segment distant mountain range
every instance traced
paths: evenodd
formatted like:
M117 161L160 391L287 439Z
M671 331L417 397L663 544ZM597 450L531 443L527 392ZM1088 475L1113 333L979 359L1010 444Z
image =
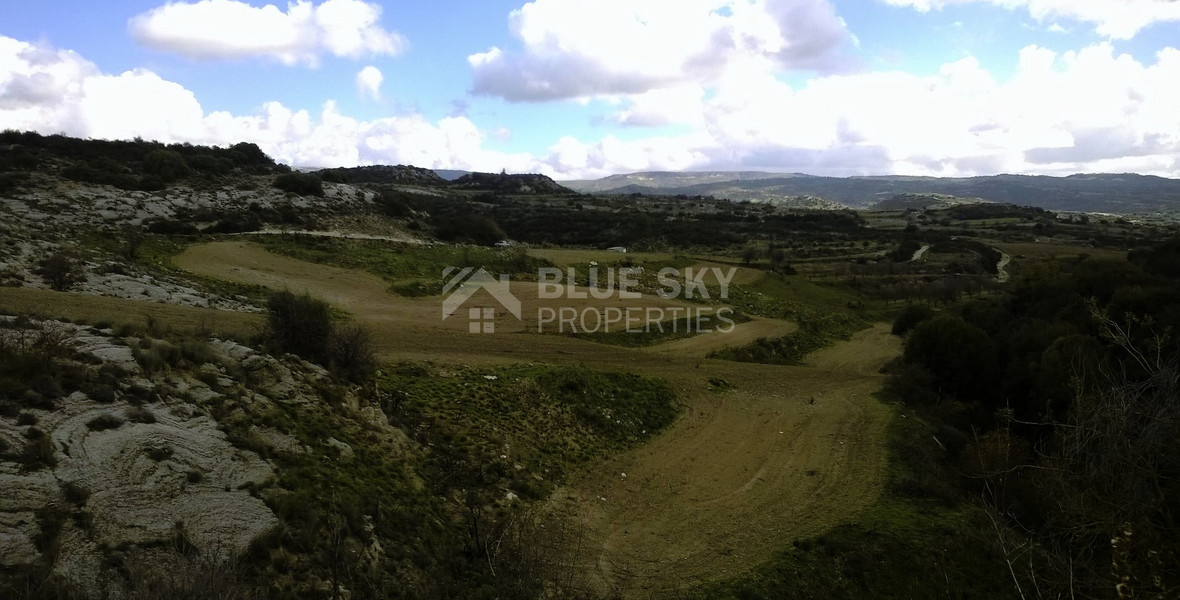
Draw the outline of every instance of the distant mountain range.
M957 178L916 177L910 176L824 177L792 173L744 172L642 172L608 177L602 179L558 182L567 187L582 193L711 196L738 201L766 202L799 206L869 208L901 194L931 194L1044 208L1049 210L1118 213L1180 212L1180 180L1133 174L1081 174L1064 177L1009 175Z

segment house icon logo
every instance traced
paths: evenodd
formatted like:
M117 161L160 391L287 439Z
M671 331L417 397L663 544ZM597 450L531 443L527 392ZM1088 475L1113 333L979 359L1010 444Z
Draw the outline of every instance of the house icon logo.
M511 293L509 276L502 274L497 280L483 268L476 270L471 267L460 268L451 266L444 269L443 276L447 281L443 290L445 297L442 306L442 318L445 320L456 312L481 289L486 291L502 306L518 319L522 319L522 308L520 300ZM496 307L478 306L468 309L470 333L494 333L495 325Z

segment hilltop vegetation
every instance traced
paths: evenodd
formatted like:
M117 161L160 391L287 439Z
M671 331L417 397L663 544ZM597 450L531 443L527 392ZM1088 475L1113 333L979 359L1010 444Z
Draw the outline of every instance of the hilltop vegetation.
M1180 181L1160 177L1131 174L1090 174L1062 177L1007 175L961 178L907 177L896 176L824 177L799 174L753 173L669 173L654 172L610 176L601 180L564 182L571 189L601 194L646 194L695 196L700 195L737 200L753 200L763 202L785 201L802 196L817 197L852 208L868 208L888 198L904 194L936 194L1059 210L1114 213L1176 212L1180 207Z

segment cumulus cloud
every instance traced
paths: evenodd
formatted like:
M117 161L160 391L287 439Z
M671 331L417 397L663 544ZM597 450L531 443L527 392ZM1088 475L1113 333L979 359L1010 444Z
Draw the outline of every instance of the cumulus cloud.
M131 35L139 42L152 48L175 53L195 59L229 59L265 55L288 65L316 66L324 54L352 58L375 55L392 55L401 52L408 43L399 33L384 30L379 24L382 9L380 5L359 0L327 0L317 5L307 0L299 0L289 4L285 12L271 3L259 8L236 0L200 0L196 2L171 2L134 17L128 23Z
M497 46L468 57L475 79L473 91L478 94L500 96L511 101L537 101L616 94L639 94L665 87L712 81L737 60L763 59L782 69L804 68L831 71L841 68L847 60L843 51L855 41L842 19L836 15L829 0L534 0L509 14L509 29L521 49L507 51Z
M698 102L703 129L692 136L623 142L562 140L544 161L556 170L598 175L645 169L759 169L835 175L890 174L964 176L1004 172L1062 174L1103 171L1130 171L1180 177L1180 115L1172 107L1180 105L1180 90L1170 82L1180 79L1180 50L1162 50L1151 64L1142 63L1104 43L1061 54L1034 45L1021 50L1013 77L1000 82L971 57L943 65L936 75L920 76L897 72L843 74L815 79L796 89L764 70L733 71L721 78L706 99L685 88L680 103Z
M587 178L640 170L753 169L806 172L824 175L899 174L955 176L999 173L1135 172L1180 177L1180 93L1180 49L1166 48L1148 62L1117 52L1109 42L1061 53L1033 45L1020 50L1011 76L999 80L971 56L943 65L937 73L922 76L896 72L838 74L817 78L800 87L784 83L756 59L735 63L718 75L708 90L687 83L641 94L602 97L595 101L609 110L615 123L638 125L678 124L683 134L627 138L611 135L589 140L556 134L554 144L530 153L504 153L487 148L508 131L485 130L462 114L433 121L413 113L363 121L344 113L330 100L311 110L270 102L248 115L205 111L192 91L143 69L108 75L76 53L33 45L0 36L0 127L101 138L142 138L223 145L252 141L278 160L301 167L407 163L425 167L544 173L561 178Z
M1058 18L1066 18L1093 24L1098 34L1115 39L1128 39L1133 37L1142 29L1155 23L1180 21L1180 3L1175 0L1121 0L1115 3L1108 0L884 0L887 4L912 7L923 12L955 4L963 4L971 2L984 2L1010 9L1026 9L1033 18L1043 22L1050 22Z
M228 145L243 141L255 142L277 160L298 166L326 166L406 163L426 167L500 171L539 171L542 166L530 155L500 153L483 148L485 135L466 117L449 117L433 123L414 113L366 121L343 115L333 101L327 101L317 113L289 108L278 102L266 103L256 114L236 115L221 111L206 113L192 92L147 70L135 70L116 75L102 73L93 63L70 51L51 49L0 36L0 129L34 130L46 133L61 133L84 138L129 139L137 136L161 141Z
M380 90L384 77L381 71L374 66L369 65L363 68L356 76L356 83L358 94L363 97L368 97L375 100L379 99L381 94Z

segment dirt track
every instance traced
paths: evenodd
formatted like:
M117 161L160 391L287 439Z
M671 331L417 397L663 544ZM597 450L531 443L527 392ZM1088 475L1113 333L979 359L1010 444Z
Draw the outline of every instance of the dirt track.
M875 327L811 357L808 367L787 367L727 362L702 358L710 349L763 336L783 335L793 328L788 322L759 319L740 325L734 334L700 336L639 350L604 346L568 337L530 333L529 284L513 284L513 291L526 302L525 323L498 312L495 335L467 334L467 322L453 317L442 322L438 298L406 299L387 293L387 283L376 277L273 255L258 246L239 242L220 242L192 247L175 260L179 266L203 275L312 293L365 320L385 357L436 361L572 363L664 377L678 390L686 412L668 431L644 446L588 468L554 496L548 507L580 524L588 541L574 560L587 587L628 597L647 597L653 590L679 588L738 573L763 561L795 539L816 534L852 518L879 495L885 462L883 431L892 413L870 396L880 386L879 366L899 352L899 344L885 327ZM712 392L709 379L727 380L733 388ZM642 306L670 306L675 304L649 297Z

